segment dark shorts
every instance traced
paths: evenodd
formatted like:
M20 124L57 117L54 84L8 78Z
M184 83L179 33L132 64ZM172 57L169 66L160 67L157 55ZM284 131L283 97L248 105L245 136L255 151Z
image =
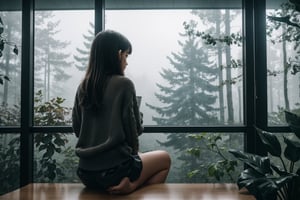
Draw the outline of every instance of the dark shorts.
M142 162L139 156L138 155L134 155L127 161L115 167L109 169L98 171L89 171L78 168L77 173L78 176L81 180L84 185L89 188L98 190L105 191L110 187L119 184L121 180L125 177L129 177L130 181L134 181L138 179L142 170Z

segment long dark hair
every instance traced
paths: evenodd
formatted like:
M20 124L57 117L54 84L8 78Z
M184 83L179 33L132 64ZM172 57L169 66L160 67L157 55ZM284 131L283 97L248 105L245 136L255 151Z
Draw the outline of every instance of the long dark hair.
M110 30L106 30L101 32L96 35L94 39L91 47L89 61L87 70L84 78L80 85L79 101L80 105L89 108L96 109L100 108L104 92L108 78L114 75L124 75L121 68L121 63L119 57L119 51L123 52L127 50L129 51L129 55L132 51L132 47L131 44L127 38L121 34L115 31Z

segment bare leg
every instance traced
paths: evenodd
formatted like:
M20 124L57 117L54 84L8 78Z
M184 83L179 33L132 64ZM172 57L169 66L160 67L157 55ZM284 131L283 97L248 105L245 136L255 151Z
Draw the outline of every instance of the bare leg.
M154 151L143 153L138 154L141 158L143 164L143 168L140 176L136 181L132 182L131 183L128 177L123 178L119 185L109 188L108 192L118 194L124 194L132 192L141 186L153 184L164 183L167 177L170 168L171 162L170 156L167 152L158 150L159 151Z

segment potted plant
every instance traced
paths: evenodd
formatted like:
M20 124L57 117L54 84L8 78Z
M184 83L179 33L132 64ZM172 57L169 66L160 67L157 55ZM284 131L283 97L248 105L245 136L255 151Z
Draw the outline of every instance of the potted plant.
M245 163L247 167L239 176L237 182L239 189L246 188L251 194L255 196L257 200L274 200L278 199L283 200L295 200L300 198L300 166L297 170L294 164L300 160L300 116L285 110L286 120L291 130L296 136L295 140L290 139L287 137L283 136L284 142L286 144L284 152L278 138L274 133L269 132L256 128L259 136L269 156L261 156L236 150L229 150L229 152L235 156L239 160ZM281 166L278 166L270 159L276 157L281 161Z

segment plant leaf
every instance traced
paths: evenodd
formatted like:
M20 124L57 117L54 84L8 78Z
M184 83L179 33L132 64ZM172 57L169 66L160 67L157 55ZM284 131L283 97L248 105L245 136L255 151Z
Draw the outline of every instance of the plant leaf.
M272 133L265 131L262 130L256 127L256 129L261 140L265 146L264 146L266 150L267 151L272 155L278 157L282 156L281 155L281 146L279 141L277 137Z
M232 149L228 151L230 152L229 153L233 154L236 158L243 162L253 169L258 173L262 174L263 175L268 174L272 174L273 172L271 168L271 166L270 161L268 157L263 157L256 155L244 152L237 150Z
M13 51L17 56L18 54L18 48L15 44L14 47Z
M279 189L285 185L289 182L293 180L292 179L297 175L293 174L287 174L289 175L279 177L275 179L274 179L276 184Z
M0 37L0 51L3 51L4 49L4 42Z
M286 171L281 169L277 166L273 165L271 165L272 170L276 172L279 176L285 176L290 174L290 173Z
M5 75L4 74L3 78L8 81L10 81L9 77Z
M292 140L286 137L284 137L284 141L287 145L284 152L285 157L289 160L293 162L296 162L300 160L300 143L297 141Z
M300 116L297 115L288 111L285 111L285 115L286 121L290 127L291 129L300 140Z
M258 199L262 199L275 200L276 198L278 188L272 179L270 179L264 175L259 173L251 168L244 170L240 175L238 179L237 184L239 188L240 189L244 187L253 195Z

